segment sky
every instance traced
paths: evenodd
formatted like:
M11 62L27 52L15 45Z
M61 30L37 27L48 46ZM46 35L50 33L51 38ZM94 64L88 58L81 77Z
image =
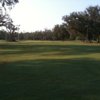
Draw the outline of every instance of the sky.
M23 32L31 32L39 30L51 29L55 26L54 25L63 23L62 17L65 15L69 15L71 12L76 11L83 11L88 7L92 5L93 6L98 5L100 4L100 0L19 0L19 3L15 5L13 9L9 12L11 17L13 20L15 25L20 25L20 31Z

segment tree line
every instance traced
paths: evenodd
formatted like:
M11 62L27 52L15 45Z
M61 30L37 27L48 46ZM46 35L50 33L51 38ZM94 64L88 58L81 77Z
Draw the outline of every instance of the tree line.
M5 24L3 25L3 21L0 17L0 23L1 23L0 25L2 26L6 26L7 30L1 30L0 33L0 39L4 39L13 41L18 40L64 40L62 41L69 40L74 40L78 39L76 40L88 41L90 42L95 41L100 42L100 6L96 5L98 6L90 6L83 11L79 12L73 12L68 15L66 15L62 17L63 23L59 25L60 24L55 25L53 29L49 30L50 29L46 29L43 31L27 32L19 33L15 31L19 29L19 27L14 25L13 26L13 21L11 20L9 16L8 16L6 21L4 23L6 23L6 25ZM5 7L6 3L8 3L8 5L13 5L13 4L18 2L18 0L7 0L10 1L14 1L11 3L6 2L4 3L2 2L3 7ZM5 0L0 0L3 1L7 1ZM0 14L1 16L2 14L2 13Z

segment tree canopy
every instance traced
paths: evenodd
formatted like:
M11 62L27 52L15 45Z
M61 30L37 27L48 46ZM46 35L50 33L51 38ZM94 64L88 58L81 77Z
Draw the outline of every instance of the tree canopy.
M0 27L3 27L1 26L6 27L7 31L8 29L10 34L16 32L14 31L18 29L17 28L13 23L12 19L10 17L8 13L7 15L6 8L7 7L11 7L17 3L18 3L18 0L0 0L1 5L0 10ZM10 38L10 40L15 41L15 38L11 37L13 38ZM4 13L5 10L6 13ZM4 7L4 11L3 9ZM12 36L12 35L11 34L11 36ZM6 37L6 39L7 39L7 38Z
M82 12L73 12L69 15L65 15L63 18L64 21L66 25L66 27L70 33L74 34L75 33L79 33L83 35L83 37L84 37L88 40L90 41L94 39L92 38L96 38L98 41L99 43L100 38L99 40L100 30L100 7L98 6L91 6L87 8L86 9L86 10ZM96 37L97 35L97 39Z
M17 3L18 3L19 0L0 0L0 2L2 5L2 7L7 6L11 6Z

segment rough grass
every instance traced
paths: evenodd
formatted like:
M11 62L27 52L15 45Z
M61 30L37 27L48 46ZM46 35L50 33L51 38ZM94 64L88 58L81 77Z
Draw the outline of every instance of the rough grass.
M66 41L67 42L56 41L50 42L52 41L24 41L13 43L2 41L0 41L0 100L100 100L100 45L98 44L86 44L88 43Z

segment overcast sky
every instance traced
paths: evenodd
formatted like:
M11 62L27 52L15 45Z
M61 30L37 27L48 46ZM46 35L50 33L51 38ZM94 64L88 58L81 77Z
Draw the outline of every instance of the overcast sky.
M20 28L21 31L30 31L28 32L39 30L44 30L45 28L50 29L52 29L56 24L60 24L64 21L62 21L62 16L67 15L74 11L81 11L86 10L84 9L91 5L94 6L94 5L98 5L100 4L100 0L19 0L19 3L16 5L15 6L10 12L10 14L15 24L20 25L21 25Z

